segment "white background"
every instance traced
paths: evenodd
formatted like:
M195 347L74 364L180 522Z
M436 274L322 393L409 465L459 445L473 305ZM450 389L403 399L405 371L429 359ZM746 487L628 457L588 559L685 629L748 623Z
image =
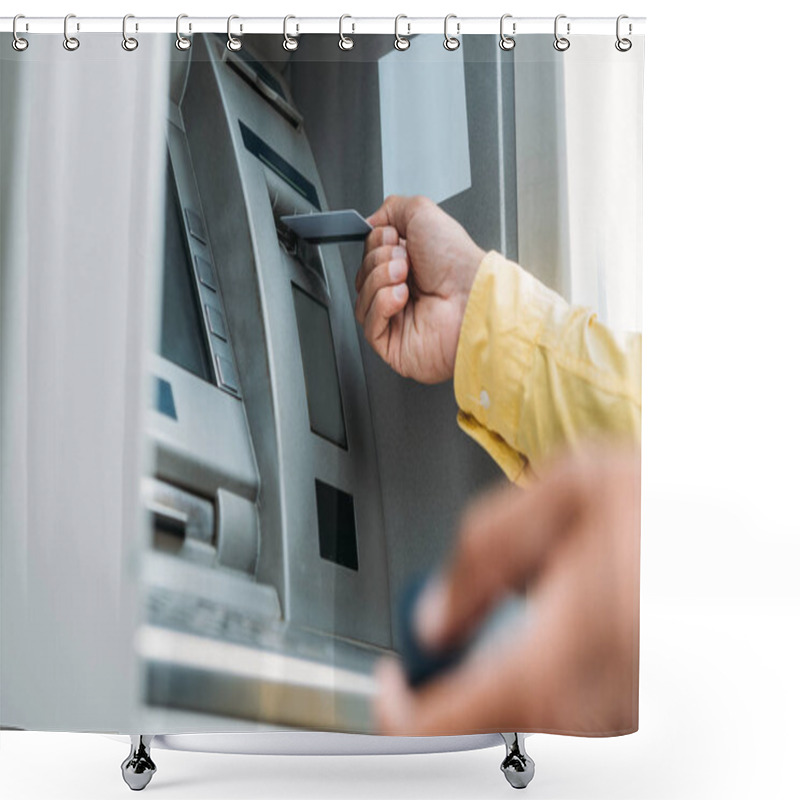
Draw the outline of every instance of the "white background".
M506 11L518 15L647 16L645 87L644 421L641 696L640 733L606 741L536 735L528 741L538 767L529 798L795 798L800 796L799 752L800 523L798 516L800 433L798 303L800 289L797 52L800 5L774 2L742 4L687 2L510 2L503 7L481 2L348 0L347 7L302 0L283 5L238 1L235 8L217 2L89 2L74 5L30 0L3 13L167 16L186 11L198 15L427 15L498 16ZM153 798L450 797L510 797L499 769L501 749L449 755L317 758L204 755L155 751L159 771L146 793ZM129 797L118 768L128 748L101 735L5 732L0 735L0 795L5 798Z

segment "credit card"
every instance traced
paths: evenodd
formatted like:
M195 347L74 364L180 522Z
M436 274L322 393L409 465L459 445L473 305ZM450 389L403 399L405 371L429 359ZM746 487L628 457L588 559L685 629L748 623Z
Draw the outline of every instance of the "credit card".
M281 221L300 238L311 244L327 244L360 241L364 240L373 228L354 208L334 211L305 214L282 216Z

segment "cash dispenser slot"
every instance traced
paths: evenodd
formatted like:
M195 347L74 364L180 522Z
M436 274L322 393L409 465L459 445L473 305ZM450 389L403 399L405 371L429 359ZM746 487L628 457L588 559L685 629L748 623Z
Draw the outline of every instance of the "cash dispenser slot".
M142 491L145 507L152 517L153 542L155 549L177 554L198 561L213 561L216 554L214 538L214 507L212 502L171 484L155 478L144 478Z
M253 575L257 562L259 543L259 530L257 510L253 503L229 491L218 489L214 502L158 478L144 478L142 484L142 494L145 507L151 517L154 549L180 556L194 562L210 565L215 563Z

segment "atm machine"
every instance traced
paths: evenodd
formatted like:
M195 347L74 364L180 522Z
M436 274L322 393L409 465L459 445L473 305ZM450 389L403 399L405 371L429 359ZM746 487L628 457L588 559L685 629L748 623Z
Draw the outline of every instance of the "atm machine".
M160 346L152 358L153 402L145 425L154 456L152 472L143 482L143 498L153 522L152 548L143 562L147 616L136 642L145 666L146 703L274 724L329 729L368 730L372 667L378 654L392 646L389 582L374 434L355 321L338 248L313 246L293 236L280 217L326 209L325 197L300 116L283 81L264 64L224 48L224 37L196 37L186 69L173 66L167 142L165 251Z

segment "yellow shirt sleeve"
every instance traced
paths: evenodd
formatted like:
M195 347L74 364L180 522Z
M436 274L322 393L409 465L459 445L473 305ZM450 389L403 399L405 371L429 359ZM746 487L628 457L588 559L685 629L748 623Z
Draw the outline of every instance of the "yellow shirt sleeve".
M454 375L459 426L489 453L513 482L524 483L539 465L560 450L587 438L612 438L639 441L641 428L641 333L618 334L601 324L591 309L572 305L517 265L495 252L489 252L481 263L469 296L458 343Z

